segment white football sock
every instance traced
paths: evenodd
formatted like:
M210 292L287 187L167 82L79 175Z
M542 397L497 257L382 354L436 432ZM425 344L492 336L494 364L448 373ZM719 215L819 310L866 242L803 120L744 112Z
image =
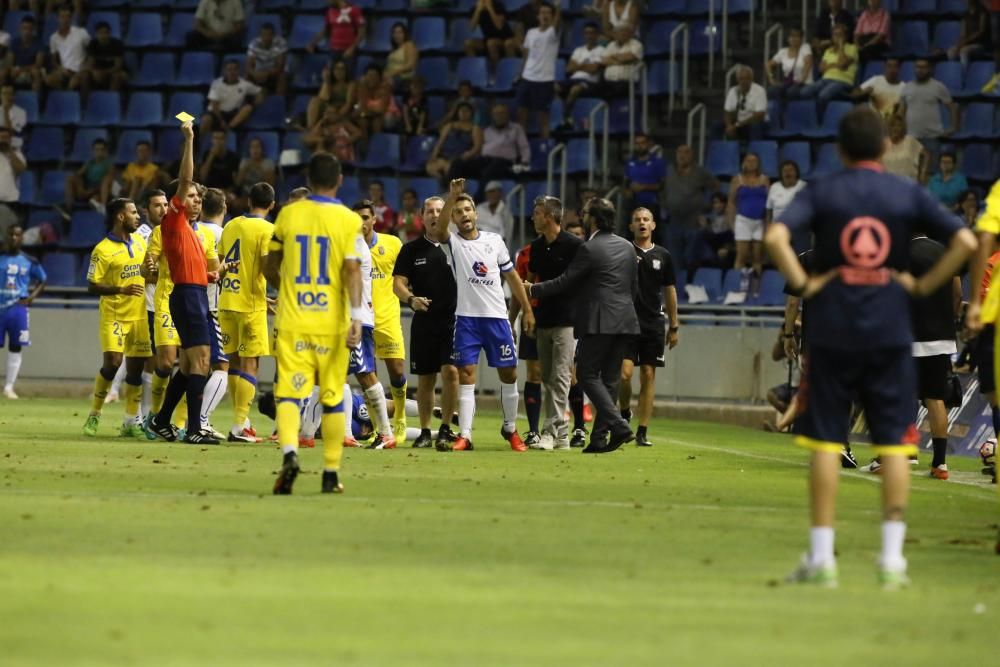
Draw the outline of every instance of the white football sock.
M503 428L506 433L510 433L516 430L516 422L518 414L519 398L519 391L516 382L509 384L501 384L501 402L504 421Z
M320 391L319 387L314 387L310 396L304 399L300 417L300 437L307 439L313 439L320 426L322 414L322 405L319 399Z
M109 392L120 395L120 391L121 385L124 380L126 373L126 363L121 363L113 379Z
M824 566L833 565L835 561L834 552L834 529L831 527L812 527L810 530L810 546L811 544L809 559L812 566Z
M217 370L212 372L207 381L203 396L201 411L200 415L202 428L207 428L209 424L211 416L226 394L226 390L228 381L228 371Z
M902 521L883 521L882 526L882 549L880 563L883 568L890 570L904 570L907 562L903 556L903 548L906 530L906 524Z
M349 384L345 383L343 389L342 406L346 424L346 430L345 435L348 437L354 437L352 426L353 420L353 411L354 407L353 398L353 393Z
M406 437L405 435L407 441L413 441L420 437L421 432L421 428L411 427L406 428Z
M144 419L150 412L152 399L151 394L153 373L142 372L142 387L143 385L140 407L140 419Z
M376 425L377 431L382 434L388 435L392 434L392 430L387 413L387 404L383 387L380 382L376 382L376 384L368 388L364 392L369 411Z
M12 389L17 379L22 363L22 352L8 352L6 365L5 388Z
M475 384L463 385L459 385L459 398L458 402L459 412L459 423L460 435L467 438L471 436L471 431L476 407L475 396Z
M416 400L411 399L407 399L405 412L407 417L414 417L419 416L418 408L418 404Z

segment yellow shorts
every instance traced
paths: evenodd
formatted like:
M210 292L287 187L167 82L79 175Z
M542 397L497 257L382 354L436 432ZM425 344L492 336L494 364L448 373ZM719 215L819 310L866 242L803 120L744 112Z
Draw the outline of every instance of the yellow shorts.
M151 357L151 343L148 328L148 324L145 319L128 321L102 319L100 326L100 335L102 352L108 352L123 353L125 357L136 358Z
M350 350L345 346L343 336L322 336L279 331L274 352L277 359L278 377L275 393L276 399L303 399L309 396L317 379L320 387L320 400L323 405L334 407L341 404L345 379L347 374Z
M179 347L181 343L168 308L165 308L154 311L153 324L153 339L156 347Z
M218 316L219 323L222 334L223 350L225 354L237 354L242 357L261 357L270 355L270 348L269 333L266 310L247 313L232 311L220 310Z
M401 325L397 319L394 323L387 327L380 328L376 326L373 333L375 345L375 355L377 359L405 359L405 345Z

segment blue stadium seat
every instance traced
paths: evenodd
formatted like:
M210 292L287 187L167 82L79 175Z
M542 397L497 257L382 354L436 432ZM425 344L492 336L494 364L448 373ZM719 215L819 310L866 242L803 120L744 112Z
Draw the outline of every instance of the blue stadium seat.
M78 280L77 276L79 265L77 257L74 253L66 252L51 252L45 254L42 260L42 266L46 273L48 285L63 287L73 286L77 284Z
M722 270L715 268L707 268L703 267L698 269L688 283L703 286L711 302L716 302L720 301L723 295L722 288Z
M513 89L513 83L515 78L520 74L522 63L522 59L518 58L504 58L499 61L496 71L494 84L490 86L481 87L481 89L492 94L503 94L510 93Z
M303 94L294 96L293 100L291 114L294 117L298 117L306 115L308 110L308 105L311 99L310 95Z
M806 130L802 133L811 138L832 138L837 136L838 128L841 118L854 107L854 103L843 101L833 101L828 104L825 111L822 124L814 130Z
M304 151L306 150L303 142L302 133L300 132L287 132L284 136L281 142L281 151L290 150L295 150Z
M218 77L218 68L215 55L207 52L183 52L174 82L179 87L198 87L210 85L214 79Z
M122 127L145 128L157 126L163 122L163 95L158 92L135 92L130 95L124 119L121 123Z
M781 147L780 152L780 161L790 160L796 162L803 177L811 171L812 167L811 151L809 142L799 141L785 142Z
M311 54L307 53L297 57L293 67L294 76L293 85L296 90L307 90L311 92L316 92L322 84L322 70L330 63L330 56L325 53L315 53Z
M419 135L410 137L407 141L403 162L399 167L401 171L409 173L425 173L425 165L436 143L437 137L430 135Z
M368 148L364 159L358 163L359 167L365 169L385 169L394 168L400 163L400 136L395 134L377 133L370 137Z
M938 62L934 68L934 72L933 76L946 86L952 95L958 94L962 91L963 73L961 63L954 61Z
M197 119L204 113L206 100L204 94L187 92L174 92L169 101L167 111L160 125L168 127L176 127L177 123L175 116L182 111L184 111L192 115Z
M669 61L663 60L656 60L650 63L647 79L648 88L647 91L651 96L661 96L668 95L671 90L670 67ZM682 81L680 68L679 64L675 63L673 83L673 91L680 92L682 85Z
M139 48L159 46L164 40L162 19L159 14L151 13L132 13L129 18L128 30L124 44L129 48Z
M899 57L912 57L925 56L929 53L930 45L928 26L926 21L905 21L895 24L893 43L891 50L892 54Z
M185 46L187 34L193 30L194 26L194 13L173 13L171 17L166 34L163 41L162 46L179 48Z
M176 5L179 6L183 4L179 2L174 2L171 0L133 0L129 3L133 8L137 8L145 10L152 9L166 9Z
M141 88L159 88L169 83L172 85L176 68L176 58L173 53L165 52L148 52L143 55L139 68L138 74L130 80L130 86Z
M488 78L487 59L483 57L464 57L458 60L455 83L465 80L470 81L475 88L480 88L486 85Z
M439 95L434 95L427 98L427 110L428 114L427 123L428 127L434 127L442 120L447 112L447 104L445 98Z
M256 131L252 132L248 132L238 153L242 156L249 155L248 148L250 140L255 139L259 139L262 143L264 155L273 161L277 164L281 152L279 135L277 132L269 131Z
M936 13L937 7L937 0L903 0L900 7L897 11L898 14L906 16L925 15Z
M976 181L993 182L997 178L994 170L992 145L987 144L971 144L962 149L960 171L965 174L968 179Z
M784 294L785 282L780 272L772 270L763 271L761 278L758 297L754 301L756 305L767 306L783 306L786 300L786 295Z
M118 139L115 160L116 164L125 164L135 159L135 148L137 144L143 141L148 142L152 147L154 144L153 132L148 129L133 129L122 132Z
M545 140L538 138L531 138L529 141L531 155L530 164L531 171L544 173L547 169L547 161L549 153L556 145L555 141L551 139Z
M166 166L171 163L180 159L181 134L176 130L176 122L171 128L159 130L156 145L155 161L162 166Z
M369 183L374 180L382 181L384 200L389 203L395 209L399 208L401 188L399 180L395 177L391 176L380 176L377 178L369 179Z
M65 148L64 132L62 127L37 127L31 131L29 139L24 143L24 154L29 165L44 162L59 162L64 158Z
M872 77L884 74L885 66L885 61L873 61L868 62L864 67L858 83L866 81Z
M809 132L815 131L818 127L816 106L814 100L794 100L785 105L784 122L782 128L772 128L771 134L778 137L797 136L804 135Z
M262 9L267 10L273 10L290 9L294 8L296 4L296 0L263 0L261 4Z
M244 125L245 129L260 130L270 130L283 128L287 114L286 101L284 96L273 95L264 98L263 102L255 108Z
M47 223L56 226L62 226L62 222L57 213L49 209L43 209L39 210L33 210L29 215L27 221L27 228L35 227Z
M126 5L126 0L88 0L87 4L90 9L104 9L119 8Z
M829 175L843 168L842 163L839 156L836 144L832 143L826 143L821 145L817 153L815 163L809 177L805 180L815 180Z
M534 201L539 197L551 194L552 195L558 196L558 192L548 192L547 180L541 180L528 182L524 184L526 204L526 215L530 217ZM510 189L505 189L504 194L508 193ZM469 191L472 192L471 188Z
M19 27L22 20L28 16L33 16L32 12L28 11L19 11L10 11L5 14L3 25L3 30L9 34L13 38L19 35ZM47 53L47 41L45 44Z
M14 101L16 105L22 107L25 111L28 124L30 125L38 123L40 115L40 110L38 94L33 91L27 90L19 90L15 92Z
M945 51L953 46L957 43L961 30L961 23L958 21L941 21L935 26L932 44L932 49L938 49Z
M96 25L101 22L106 22L109 24L112 37L117 39L121 39L121 18L118 12L97 11L95 12L90 12L88 19L85 26L88 33L94 37L96 30Z
M707 31L708 26L706 21L701 20L691 22L690 27L690 47L692 55L707 55L712 49L718 54L721 50L721 32L717 33L714 40L714 47L710 47ZM719 20L717 13L717 21Z
M65 248L78 249L91 249L104 238L107 233L104 216L95 211L86 210L84 211L77 211L72 214L68 236L61 241L60 246Z
M708 16L710 6L709 4L713 0L687 0L681 13L685 16ZM721 0L714 0L716 18L721 15Z
M732 177L740 172L740 149L739 142L733 141L709 141L705 162L705 168L714 175L719 176Z
M590 163L590 153L591 147L589 139L580 138L570 139L567 143L567 173L572 174L589 173Z
M417 48L421 51L443 51L446 46L446 22L444 18L436 17L422 17L416 19L412 25L412 38Z
M760 159L762 171L773 180L779 177L778 164L778 144L774 141L752 141L748 143L747 150L758 155Z
M589 131L590 113L598 106L605 103L601 98L581 97L577 101L573 108L571 115L576 130L582 132ZM603 111L596 114L596 121L599 129L603 127L604 115Z
M362 198L362 192L360 184L356 176L344 176L342 184L338 191L338 197L341 201L352 203Z
M324 17L320 15L297 14L292 24L288 40L289 47L293 49L304 49L313 39L320 32L324 31Z
M44 125L55 125L59 126L74 125L79 125L81 118L81 109L79 93L73 91L52 91L48 95L42 116L39 122Z
M18 181L19 197L18 201L23 204L32 204L35 202L36 190L36 173L30 170L26 170L20 174Z
M648 0L646 9L643 12L644 15L653 16L676 16L683 15L687 6L687 0Z
M42 44L49 45L51 36L56 32L58 26L58 17L56 13L51 13L44 17L43 21L40 17L38 25L41 30L42 40Z
M450 90L454 88L451 78L450 67L448 57L433 57L421 58L417 65L417 75L423 78L426 83L426 89L431 92L446 91Z
M441 194L441 188L439 183L433 178L411 178L409 181L409 187L413 189L417 194L417 199L421 206L427 198Z
M987 139L996 137L998 133L995 123L995 103L970 103L964 107L960 129L950 137L959 140L970 139Z
M629 103L626 97L609 100L609 117L610 133L613 135L624 135L629 133ZM638 131L640 128L640 120L639 116L641 112L640 106L637 104L634 110L635 116L634 126Z
M742 278L742 272L736 269L733 269L726 271L723 277L721 292L724 301L725 296L731 292L740 292L740 285Z
M90 94L83 115L82 124L87 126L102 127L111 127L119 125L121 120L121 100L119 92L109 91L95 91Z
M966 11L966 0L938 0L937 7L937 12L939 15L962 16Z
M261 13L263 14L254 14L248 17L247 34L248 42L258 36L263 25L268 24L272 24L275 30L275 35L282 35L282 24L280 16L276 14Z
M93 142L98 139L109 141L108 131L103 128L79 128L76 132L68 161L78 163L83 163L91 158Z
M298 5L299 9L307 11L325 11L327 8L329 3L324 0L299 0Z
M398 22L408 24L406 17L391 16L380 18L376 20L363 45L364 51L379 53L386 53L392 50L391 37L392 26Z
M994 73L994 63L985 61L974 61L969 64L968 69L966 73L965 82L961 95L962 97L973 96L979 96L982 88L992 77Z
M448 53L455 55L464 54L465 41L468 39L482 39L482 34L478 27L474 29L470 30L468 23L468 18L457 18L452 20L447 43L445 49Z
M211 142L211 135L202 134L196 138L197 144L197 153L196 162L210 148ZM226 148L234 152L238 151L237 140L238 132L228 132L226 135ZM178 131L177 136L181 135Z
M42 176L37 199L37 203L41 205L50 206L56 204L63 204L65 200L66 179L70 175L69 171L56 170L44 172Z
M905 82L911 81L915 79L915 61L911 60L907 60L902 62L900 66L900 81Z

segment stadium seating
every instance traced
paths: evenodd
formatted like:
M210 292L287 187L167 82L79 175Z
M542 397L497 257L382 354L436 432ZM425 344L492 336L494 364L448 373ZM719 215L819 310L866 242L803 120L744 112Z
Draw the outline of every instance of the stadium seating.
M773 180L779 177L778 168L778 144L774 141L752 141L748 143L747 151L753 153L757 154L760 159L762 172Z
M401 171L409 173L424 173L426 163L438 139L434 136L428 135L418 135L409 138L405 148L404 160L400 166Z
M38 123L40 114L39 95L33 91L23 90L17 90L14 99L16 105L22 107L25 111L28 124L30 125Z
M754 300L754 305L767 306L784 306L786 299L786 295L784 294L785 282L781 274L777 271L767 270L762 273L758 295Z
M88 210L74 212L70 222L69 234L60 244L63 248L76 249L90 249L103 239L107 232L104 216L97 212Z
M116 12L98 11L90 12L85 26L88 33L92 36L96 33L96 25L101 22L109 23L111 36L117 40L122 38L120 13Z
M395 134L377 133L370 137L365 158L358 163L359 167L365 169L381 169L395 167L400 161L400 136Z
M837 149L837 146L833 143L826 143L821 145L816 155L815 163L811 172L807 180L813 180L827 176L843 168Z
M52 91L48 95L42 116L39 120L39 124L60 126L79 125L81 120L81 108L79 95L74 91Z
M392 26L398 22L402 22L405 26L407 23L405 17L383 17L376 20L361 48L367 52L382 53L387 53L392 49L391 40L391 34Z
M27 204L34 204L36 200L37 181L35 172L27 170L20 174L18 181L19 195L18 203Z
M434 17L422 17L416 19L412 25L412 38L416 46L421 52L430 51L441 51L445 49L446 43L446 22L444 18Z
M57 162L63 159L65 147L64 131L62 127L37 127L31 131L30 140L25 143L24 152L26 160L30 165L47 162Z
M717 176L732 177L740 172L740 154L739 143L734 141L710 141L708 147L705 162L705 167L708 171Z
M993 158L993 147L987 144L970 144L961 151L960 166L960 171L965 174L968 179L976 181L993 182L996 178L995 166Z
M182 111L184 111L198 118L204 113L206 102L205 95L198 93L177 92L172 95L168 104L168 108L161 126L176 127L175 116Z
M193 30L194 24L194 13L174 13L171 16L167 32L163 41L163 46L174 48L184 47L187 34Z
M108 91L95 91L90 94L83 115L82 124L87 126L102 127L117 127L121 121L121 99L119 93Z
M281 149L279 136L277 132L269 131L255 131L247 134L238 152L241 156L248 155L248 149L247 147L251 139L259 139L262 143L264 155L276 163L278 162L280 155Z
M124 46L133 49L158 46L164 41L163 27L160 15L153 13L132 13L129 19L129 24Z
M142 58L138 73L131 82L132 86L143 88L159 88L173 80L173 75L176 69L177 61L173 53L147 52Z
M950 137L955 140L976 139L984 139L995 138L998 134L995 122L996 108L995 104L989 103L970 103L964 108L960 129Z
M454 89L454 85L451 79L450 66L447 57L421 57L417 65L417 75L421 77L426 83L426 90L430 92L442 92Z
M790 160L795 162L798 166L803 177L811 172L812 166L811 150L808 142L793 141L784 143L780 149L780 161Z
M928 55L930 48L930 42L927 23L923 21L905 21L895 24L894 36L890 53L898 57L914 57Z
M853 108L853 103L833 101L828 104L824 113L822 124L816 128L811 130L807 129L803 131L804 135L811 138L832 138L836 137L839 124L843 116Z
M771 136L782 137L804 136L811 132L817 131L819 126L817 119L816 106L814 100L793 100L786 105L783 116L783 124L777 128L771 128L770 132Z
M245 129L256 130L260 130L278 128L283 127L287 113L286 102L285 97L276 95L265 97L261 104L255 108L245 124Z
M134 92L130 96L125 116L121 123L122 127L143 128L153 127L163 123L163 95L158 92Z
M305 49L308 44L324 29L324 18L320 16L305 14L297 14L293 20L290 33L288 39L288 46L292 49Z
M149 142L152 146L154 142L153 134L151 130L144 129L140 130L133 129L122 132L117 141L117 148L114 161L118 164L125 164L135 159L135 147L139 142L144 141Z
M74 253L66 252L47 252L42 260L42 266L47 276L47 284L58 287L68 287L77 285L79 281L78 275L79 262L77 257Z
M959 97L974 97L980 95L980 91L992 77L994 74L994 66L992 62L978 61L973 61L969 65L965 78L964 85Z
M435 179L431 178L413 178L409 180L409 187L413 189L417 194L417 198L421 205L429 197L441 194L441 187Z
M210 85L214 79L218 77L218 69L215 55L207 52L184 52L181 57L177 72L174 80L177 85L183 87L198 87Z
M522 63L521 58L503 58L498 62L493 83L485 86L477 86L480 89L491 94L504 94L512 92L514 79L520 74ZM476 81L472 83L476 85Z
M99 139L109 140L108 130L101 128L79 128L76 132L74 139L72 148L68 157L69 162L81 163L85 162L91 158L93 142Z
M455 79L456 83L465 80L472 82L474 86L487 81L488 77L487 62L485 57L463 57L458 61Z
M698 269L690 280L689 284L699 285L704 288L711 302L717 302L721 301L723 295L722 280L722 270L715 268L707 268L703 267Z

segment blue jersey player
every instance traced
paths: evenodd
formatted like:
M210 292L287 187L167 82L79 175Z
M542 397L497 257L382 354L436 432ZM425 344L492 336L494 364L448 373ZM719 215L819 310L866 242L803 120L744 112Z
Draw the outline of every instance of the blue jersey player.
M803 411L796 424L799 445L813 450L810 469L811 511L810 550L789 580L835 586L837 582L833 525L841 448L847 444L852 400L857 399L865 410L873 443L882 460L882 549L879 561L879 579L886 590L908 584L903 547L905 536L904 515L909 495L909 454L916 454L916 371L912 356L910 298L928 295L953 277L976 247L976 237L915 182L884 173L881 161L887 145L883 121L875 111L859 107L845 115L838 128L839 151L846 168L804 189L767 232L766 241L770 256L786 278L790 292L808 299L809 317L805 323L803 373L799 392ZM934 266L917 280L910 273L910 239L920 231L951 245ZM811 276L803 269L790 242L801 233L811 233L815 239Z
M15 225L8 229L7 237L0 249L0 348L7 340L8 352L3 393L7 399L18 399L14 387L22 362L22 347L30 345L28 308L44 289L46 278L45 271L35 259L22 252L23 230L21 226Z

